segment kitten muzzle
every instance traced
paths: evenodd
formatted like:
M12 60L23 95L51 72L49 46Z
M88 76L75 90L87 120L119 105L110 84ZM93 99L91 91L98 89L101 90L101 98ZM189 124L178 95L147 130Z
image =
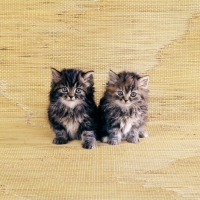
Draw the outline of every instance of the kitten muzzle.
M70 101L71 101L75 100L75 96L68 96L70 97L66 99Z

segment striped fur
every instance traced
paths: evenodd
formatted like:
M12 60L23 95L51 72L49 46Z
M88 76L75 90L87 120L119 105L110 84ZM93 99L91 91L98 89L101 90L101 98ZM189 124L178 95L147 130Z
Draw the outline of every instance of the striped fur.
M88 149L92 149L96 147L97 118L97 107L94 101L93 71L85 72L75 69L64 69L60 72L52 68L52 78L53 76L49 98L50 102L48 109L48 116L51 127L55 133L55 137L53 141L54 144L64 144L71 140L78 139L82 140L82 146Z
M144 129L146 118L147 120L148 102L148 88L149 76L141 77L137 74L132 72L123 72L116 74L112 71L110 71L109 78L104 96L100 101L99 107L100 125L101 129L100 134L101 141L114 145L121 143L121 139L126 139L128 142L135 143L139 142L139 137L148 137L148 133Z

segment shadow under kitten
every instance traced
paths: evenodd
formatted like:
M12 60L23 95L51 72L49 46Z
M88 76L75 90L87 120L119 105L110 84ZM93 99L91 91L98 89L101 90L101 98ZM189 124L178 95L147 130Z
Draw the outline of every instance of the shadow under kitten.
M51 127L55 134L55 138L53 140L53 144L66 144L70 140L78 139L82 141L82 147L88 149L92 149L96 147L97 117L97 107L94 100L94 92L93 71L85 72L75 69L64 69L61 71L52 68L52 80L50 93L49 97L50 103L48 109L48 116Z
M101 100L98 108L101 131L99 136L102 142L105 142L114 145L120 144L121 140L125 139L131 143L139 143L139 137L148 137L148 134L145 130L145 122L147 118L148 114L148 91L149 76L141 77L137 74L132 72L126 72L124 71L118 74L117 74L110 70L109 75L109 80L107 84L106 89L104 96Z

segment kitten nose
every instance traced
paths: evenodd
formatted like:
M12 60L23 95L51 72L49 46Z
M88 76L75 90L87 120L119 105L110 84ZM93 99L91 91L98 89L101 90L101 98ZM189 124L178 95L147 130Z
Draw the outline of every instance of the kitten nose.
M69 96L71 100L72 100L74 96Z
M129 101L125 99L124 99L125 103Z

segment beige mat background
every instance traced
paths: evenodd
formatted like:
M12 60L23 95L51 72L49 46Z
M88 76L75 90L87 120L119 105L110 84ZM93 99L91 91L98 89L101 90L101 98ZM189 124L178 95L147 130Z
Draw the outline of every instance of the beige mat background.
M129 0L0 0L0 7L0 162L0 199L18 200L69 199L75 200L132 199L200 199L200 63L200 0L143 0L139 1ZM98 102L104 90L108 75L109 68L117 72L122 70L135 71L143 75L150 74L150 90L149 119L147 127L150 137L142 140L136 145L124 142L118 146L112 146L100 143L95 150L89 151L81 148L80 141L74 141L62 146L52 145L53 134L49 127L47 119L48 94L50 86L51 77L50 66L58 69L75 67L84 70L95 70L96 101Z

